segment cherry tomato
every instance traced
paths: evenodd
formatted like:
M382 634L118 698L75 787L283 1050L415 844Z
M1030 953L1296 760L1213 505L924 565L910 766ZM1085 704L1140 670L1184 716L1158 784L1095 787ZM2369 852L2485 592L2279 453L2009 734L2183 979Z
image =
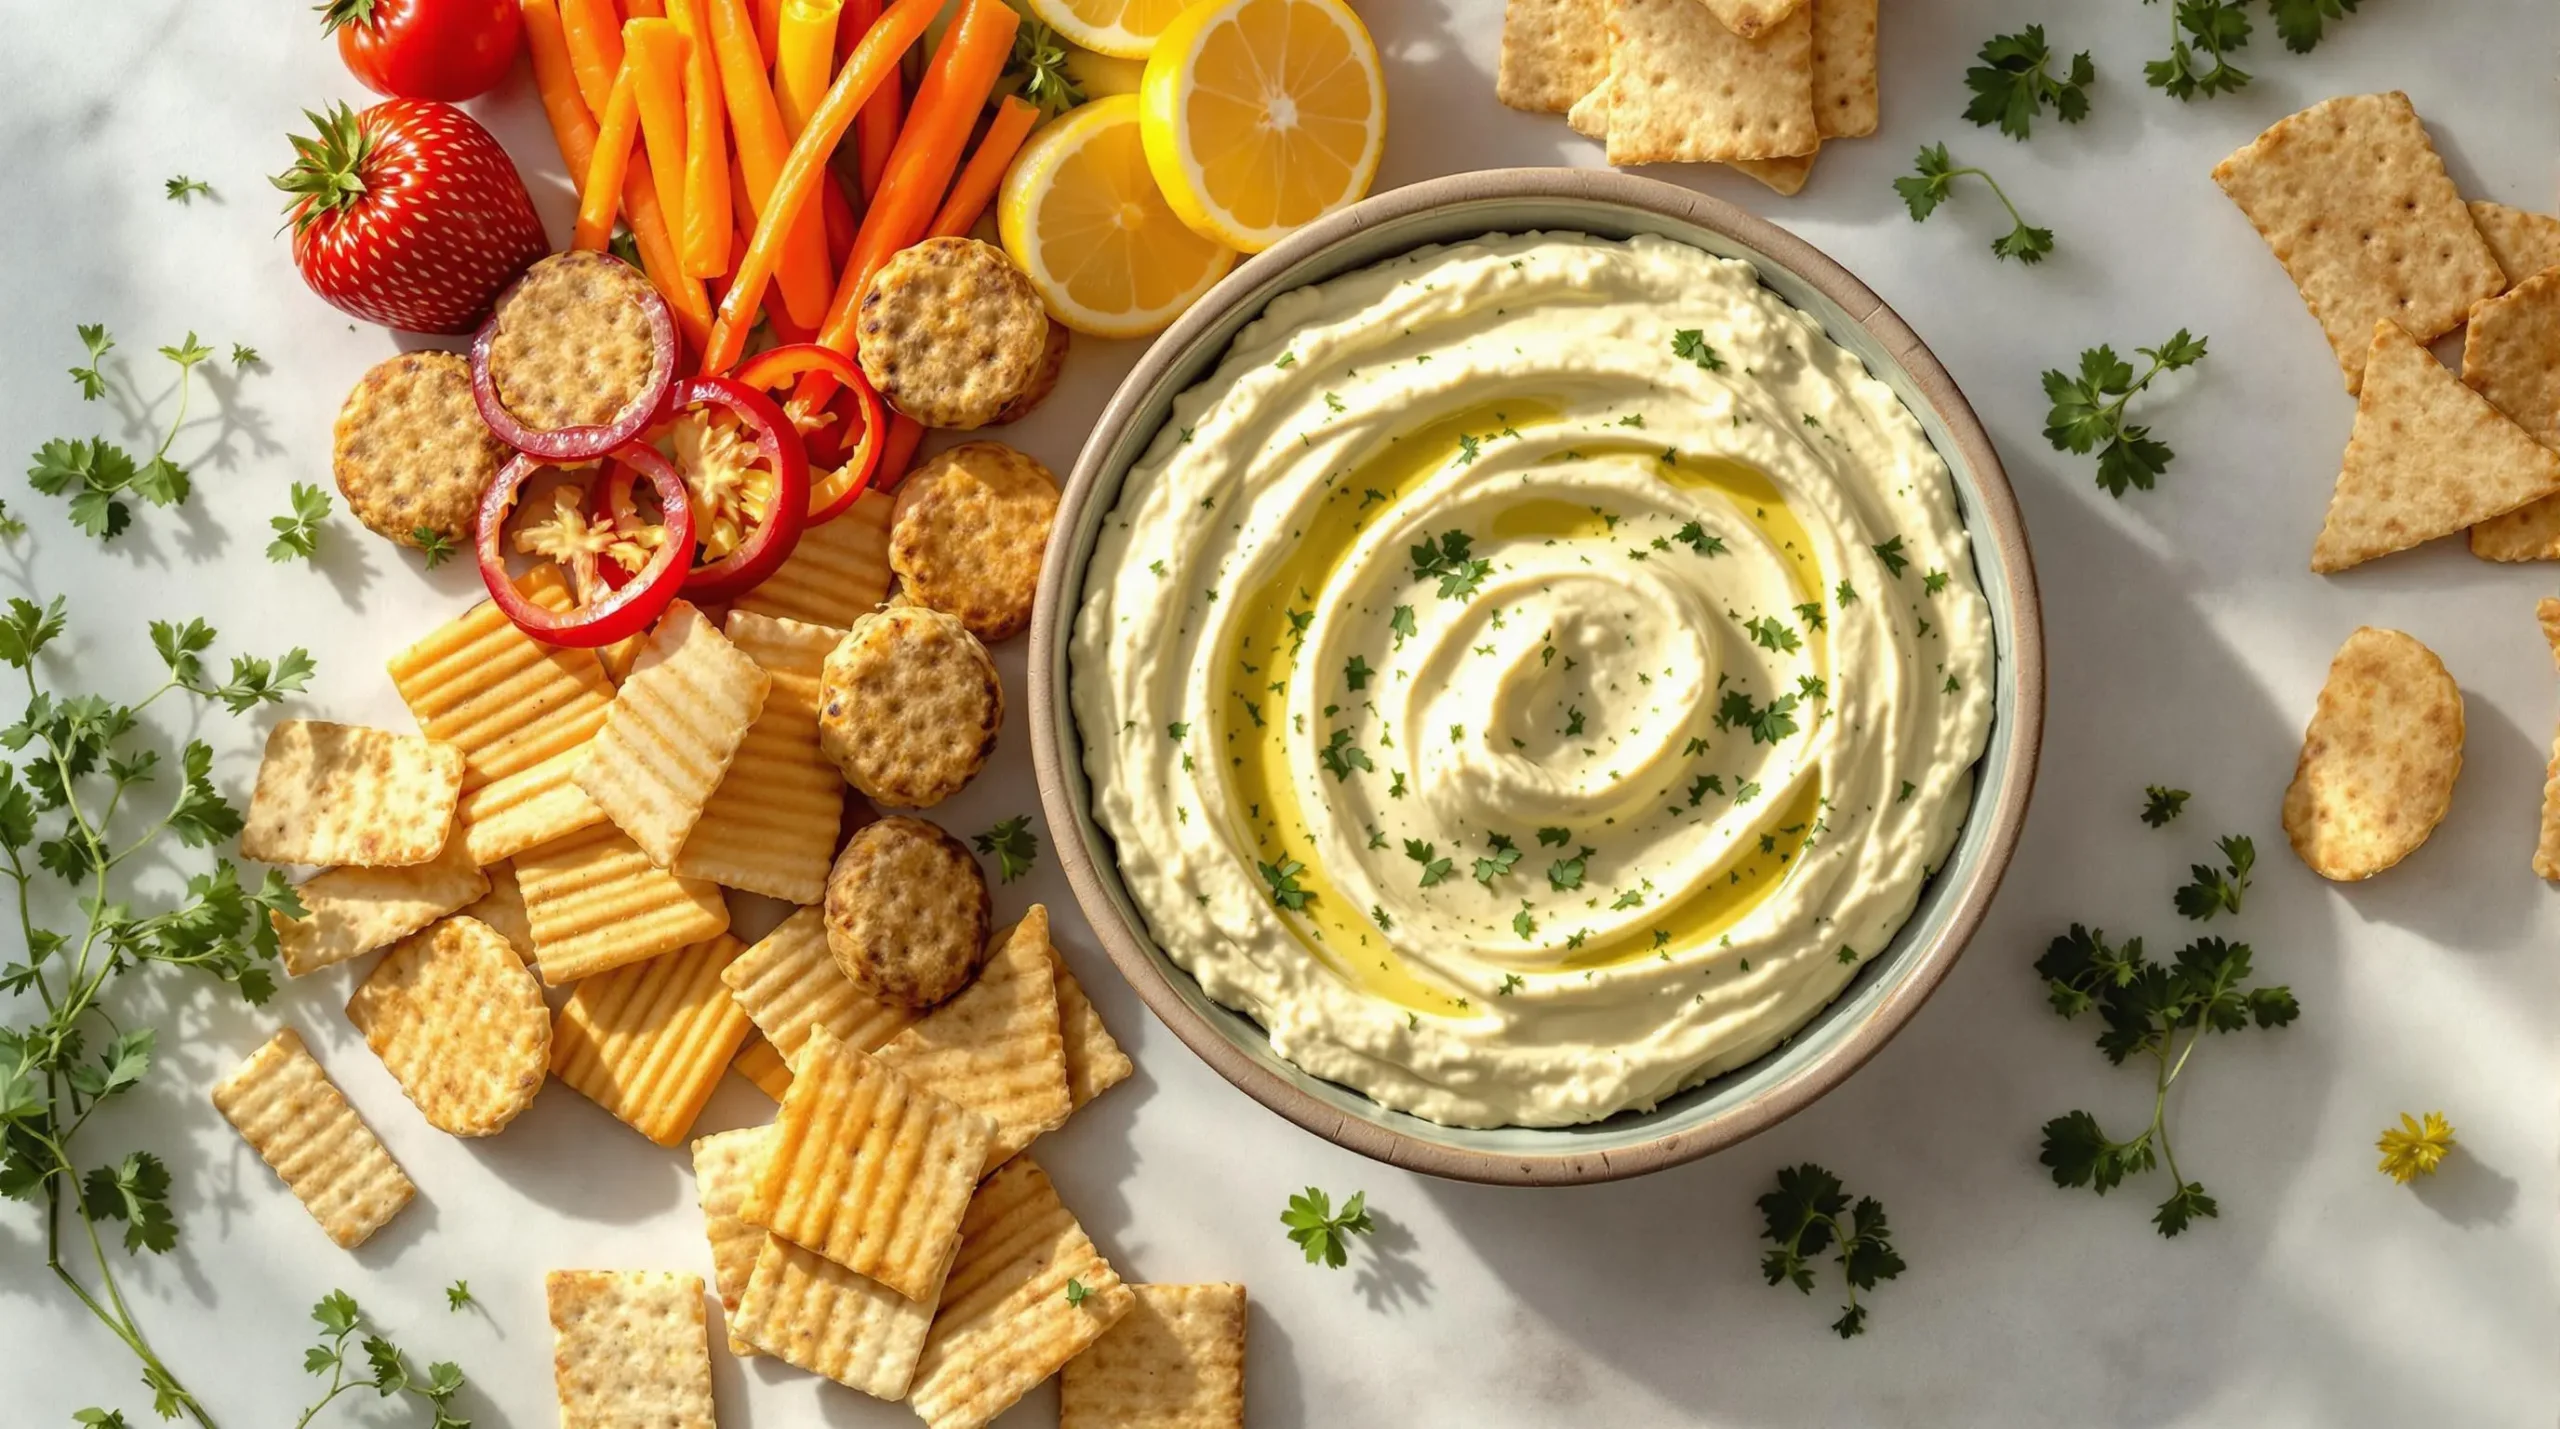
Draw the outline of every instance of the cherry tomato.
M357 79L372 90L391 97L459 102L488 92L510 71L520 47L523 23L517 0L329 0L321 7L325 31L336 36L342 60Z

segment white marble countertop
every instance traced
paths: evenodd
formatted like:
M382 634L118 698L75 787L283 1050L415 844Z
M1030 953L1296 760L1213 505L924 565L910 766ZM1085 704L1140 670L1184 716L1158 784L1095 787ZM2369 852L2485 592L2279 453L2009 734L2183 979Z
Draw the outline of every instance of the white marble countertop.
M2406 88L2467 194L2548 210L2560 197L2559 15L2546 0L2371 1L2311 57L2283 53L2260 14L2248 91L2185 107L2141 86L2140 64L2166 49L2167 6L1899 0L1886 6L1883 133L1827 152L1807 193L1784 201L1731 174L1666 171L1792 226L1895 304L1966 387L2008 459L2038 554L2053 672L2049 730L2031 827L1992 918L1939 996L1865 1072L1778 1130L1704 1162L1619 1185L1536 1193L1431 1182L1360 1161L1273 1118L1205 1069L1117 983L1048 861L998 904L1050 903L1066 950L1141 1069L1041 1153L1108 1256L1132 1279L1243 1279L1254 1296L1249 1395L1256 1425L2549 1426L2560 1411L2560 1111L2552 1049L2560 1034L2560 900L2525 868L2559 688L2531 613L2552 569L2480 565L2450 544L2323 580L2305 567L2353 411L2317 329L2255 234L2206 178L2211 164L2281 114L2333 93ZM147 418L126 398L84 407L67 381L76 322L105 320L121 338L119 394L166 395L157 346L188 331L261 350L262 368L213 378L175 452L197 466L196 497L101 549L15 480L4 495L31 526L0 575L68 596L83 684L131 694L157 675L142 622L202 613L237 651L308 644L321 666L304 711L407 727L380 661L479 590L467 560L429 575L337 517L317 570L262 558L289 482L326 479L329 420L346 386L395 339L342 320L301 289L266 184L304 107L360 94L300 8L158 1L24 11L0 57L1 242L11 295L3 448L24 453L54 434L140 438ZM119 993L170 1030L148 1088L82 1135L90 1157L156 1146L178 1176L179 1250L127 1271L139 1317L226 1427L287 1425L315 1392L299 1368L313 1300L344 1286L418 1358L456 1358L475 1380L465 1409L483 1428L555 1422L540 1273L564 1266L708 1268L686 1164L556 1087L501 1139L465 1144L426 1128L343 1020L347 968L297 982L253 1015L176 976ZM2264 851L2240 933L2304 1004L2297 1026L2209 1044L2175 1095L2181 1161L2219 1197L2223 1216L2170 1243L2152 1233L2148 1182L2107 1197L2054 1189L2036 1163L2039 1124L2072 1106L2136 1118L2148 1084L2049 1013L2027 964L2074 919L2177 945L2168 892L2223 831ZM2415 858L2364 888L2326 886L2286 853L2276 811L2312 698L2338 641L2360 622L2405 627L2442 653L2469 701L2468 761L2450 819ZM297 1025L422 1188L420 1200L360 1252L337 1252L205 1102L205 1087L281 1018ZM1479 166L1599 162L1562 124L1494 104L1497 0L1369 0L1395 115L1381 186ZM1779 1166L1810 1157L1887 1202L1910 1270L1872 1296L1872 1332L1845 1345L1825 1331L1831 1304L1761 1284L1753 1202ZM2115 502L2042 440L2038 373L2103 340L2129 352L2184 325L2211 336L2212 358L2144 403L2143 419L2180 452L2160 490ZM0 1369L13 1425L58 1426L92 1402L152 1422L131 1360L44 1275L37 1218L0 1205ZM2042 17L2060 47L2096 51L2095 114L2021 145L1962 122L1962 72L1982 39ZM2038 270L1993 262L1988 196L1969 193L1915 228L1888 187L1919 145L1938 140L1994 170L2059 248ZM907 1425L910 1414L775 1366L715 1355L725 1424ZM1382 1227L1342 1273L1302 1265L1276 1220L1287 1193L1308 1184L1368 1192ZM1080 343L1063 390L1016 439L1062 471L1135 346ZM2449 1111L2465 1148L2436 1183L2404 1191L2374 1173L2372 1137L2399 1110ZM527 82L476 110L534 175L555 235L570 206ZM1023 731L1012 728L994 770L943 811L964 832L1036 807ZM213 715L221 779L245 794L257 728ZM2148 781L2197 791L2184 820L2155 832L2135 819ZM761 1120L768 1104L732 1080L701 1129ZM482 1308L450 1316L439 1287L467 1276ZM214 185L190 207L161 197L176 172ZM325 1422L410 1423L367 1405ZM1045 1392L1003 1422L1050 1423Z

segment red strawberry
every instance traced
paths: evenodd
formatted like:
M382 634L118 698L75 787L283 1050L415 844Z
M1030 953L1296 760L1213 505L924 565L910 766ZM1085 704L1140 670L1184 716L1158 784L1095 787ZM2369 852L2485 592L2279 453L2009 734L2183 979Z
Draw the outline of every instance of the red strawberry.
M458 333L473 331L500 292L531 263L552 251L520 177L499 143L483 127L449 103L395 98L354 114L342 103L325 115L305 111L318 135L292 138L297 162L272 182L289 194L295 262L311 290L353 316L415 332Z

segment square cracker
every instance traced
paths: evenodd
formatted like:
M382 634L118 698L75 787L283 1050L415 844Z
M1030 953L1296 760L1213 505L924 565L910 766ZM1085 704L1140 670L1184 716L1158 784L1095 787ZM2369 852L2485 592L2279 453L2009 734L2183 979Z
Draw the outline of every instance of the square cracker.
M823 1026L811 1032L774 1125L777 1141L755 1192L741 1207L741 1217L920 1302L933 1302L959 1243L961 1223L995 1131L989 1119L918 1086L902 1072L838 1042Z
M320 873L296 888L307 914L298 920L271 913L285 971L297 977L390 944L488 894L491 881L474 865L462 838L449 835L443 850L430 862L394 868L339 868Z
M1791 196L1801 191L1808 180L1817 155L1811 152L1801 155L1763 160L1731 160L1730 167L1782 195Z
M2292 279L2335 350L2350 393L2360 392L2375 323L2389 320L2424 344L2462 324L2471 304L2504 291L2508 281L2456 190L2409 99L2398 92L2336 97L2284 118L2216 166L2212 176L2255 226Z
M1151 1429L1241 1429L1245 1422L1244 1377L1247 1316L1246 1289L1239 1283L1187 1285L1132 1284L1135 1301L1126 1316L1063 1368L1060 1429L1119 1429L1143 1424Z
M1063 1205L1045 1172L1028 1157L1016 1157L986 1181L970 1204L959 1256L951 1270L907 1399L931 1429L978 1429L1077 1357L1129 1312L1135 1298ZM1066 1292L1071 1279L1086 1292L1071 1305Z
M1806 6L1810 0L1701 0L1705 7L1725 27L1739 37L1747 39L1756 37Z
M790 1067L761 1033L749 1033L732 1063L732 1069L778 1104L787 1092L792 1079Z
M372 969L347 1002L347 1016L430 1124L458 1137L495 1135L525 1109L542 1087L550 1053L552 1021L539 984L500 934L471 918L451 917L403 940Z
M2560 263L2560 218L2486 201L2473 201L2468 204L2469 212L2500 267L2512 283L2518 283Z
M1072 1107L1079 1109L1135 1072L1133 1062L1112 1036L1105 1023L1053 944L1050 950L1057 983L1067 1075Z
M724 623L728 639L772 679L766 702L671 866L676 873L806 906L822 902L842 819L845 779L818 744L820 671L842 633L830 627L733 611Z
M814 1028L825 1027L842 1044L867 1053L878 1049L918 1019L914 1011L873 998L852 983L837 965L827 943L822 907L799 909L723 971L732 993L787 1066L796 1066L799 1053Z
M1066 1068L1061 1013L1045 908L1035 904L1017 925L996 935L996 951L974 983L881 1047L875 1056L927 1089L988 1117L995 1126L984 1169L990 1171L1041 1135L1064 1124L1073 1108Z
M1873 133L1879 124L1878 43L1878 0L1810 0L1812 35L1812 90L1818 132L1823 139L1860 137Z
M586 742L602 723L614 691L593 651L545 645L525 634L494 602L483 601L392 658L387 666L392 682L428 737L452 744L464 753L466 791L521 771ZM573 599L555 567L545 565L528 574L517 586L533 602L558 613L569 609Z
M212 1087L211 1098L218 1110L278 1175L336 1245L350 1249L361 1244L414 1198L414 1185L311 1055L297 1031L286 1027Z
M1813 104L1811 16L1801 7L1749 40L1722 26L1697 0L1608 0L1611 66L1606 143L1610 164L1778 158L1812 152L1820 140Z
M701 1278L697 1275L654 1271L554 1270L545 1277L549 1316L555 1335L554 1362L560 1429L717 1429Z
M1563 113L1607 76L1609 60L1603 0L1508 0L1504 15L1496 90L1497 98L1506 106L1532 112Z
M770 1127L748 1127L699 1138L690 1143L699 1203L713 1262L714 1287L731 1327L727 1341L732 1352L742 1357L756 1353L755 1347L736 1332L735 1325L749 1278L768 1235L738 1218L737 1210L761 1174L771 1140Z
M394 867L425 863L439 853L452 830L464 767L461 752L450 745L371 728L313 720L284 720L271 729L239 844L242 856L270 863L328 866Z
M888 564L889 532L896 501L891 493L877 488L865 492L850 509L835 519L805 531L789 558L768 579L735 602L732 611L787 618L844 630L886 600L893 575Z
M459 804L463 838L474 862L484 866L507 860L527 850L608 823L605 813L571 778L584 753L583 745L554 756L538 764L494 780L464 794Z
M579 981L558 1013L553 1032L552 1071L559 1079L659 1145L674 1146L685 1138L751 1028L719 977L746 945L725 932L705 941Z
M733 1334L780 1360L886 1401L904 1397L933 1321L933 1305L912 1300L781 1237L760 1234L761 1244L731 1327Z
M2560 268L2535 272L2499 297L2476 305L2472 310L2462 358L2462 381L2545 446L2560 447ZM2474 526L2469 539L2474 556L2506 561L2560 559L2560 499L2545 498Z
M1575 101L1567 111L1567 126L1585 137L1605 142L1608 138L1612 87L1611 82L1604 77Z
M2332 572L2463 529L2560 491L2560 453L2546 447L2447 371L2409 334L2385 320L2375 323L2352 435L2311 563L2314 572Z
M711 938L728 928L728 909L717 886L668 874L616 828L607 823L516 855L514 864L535 946L538 967L544 983L557 986Z
M772 678L732 644L693 606L679 599L663 616L572 774L573 781L662 869L672 863L721 781L767 700Z

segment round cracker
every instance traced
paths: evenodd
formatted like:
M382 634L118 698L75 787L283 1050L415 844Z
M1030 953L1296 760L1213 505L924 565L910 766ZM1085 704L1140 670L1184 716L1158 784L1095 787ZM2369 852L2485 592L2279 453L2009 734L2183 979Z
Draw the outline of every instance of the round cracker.
M610 423L645 394L654 366L654 330L647 305L656 295L643 273L609 254L571 250L542 259L502 299L492 318L498 327L489 350L490 375L509 414L538 431Z
M957 446L932 458L900 484L891 528L889 563L911 600L958 617L982 641L997 641L1021 632L1031 619L1041 566L1060 500L1056 479L1041 462L1004 444L982 441Z
M855 788L872 800L896 808L926 808L958 792L983 768L993 751L1003 719L1004 698L998 673L986 649L957 618L918 606L901 604L861 617L828 655L821 672L819 744Z
M335 421L332 472L351 513L367 528L396 543L419 547L418 531L427 530L457 544L468 541L483 491L507 458L509 450L490 432L473 399L468 359L459 354L431 349L399 354L372 367L348 394Z
M2363 880L2393 866L2423 844L2447 812L2462 762L2465 722L2460 690L2437 655L2403 632L2362 626L2340 647L2323 685L2283 807L2283 825L2294 850L2313 871L2335 881Z
M832 867L826 891L824 919L830 952L846 977L875 998L919 1011L954 996L974 979L990 954L991 901L982 870L961 840L928 821L893 815L865 826L849 840Z
M455 1136L480 1137L498 1133L530 1104L543 1085L551 1054L551 1016L538 981L501 934L473 918L452 915L394 945L349 999L346 1014L430 1124Z
M1049 322L1048 333L1038 368L1029 386L1019 393L997 413L993 425L1009 424L1021 420L1052 394L1063 371L1063 365L1071 344L1071 330L1053 318Z
M865 375L889 406L929 427L966 430L989 424L1036 384L1049 348L1049 318L1036 290L999 248L975 239L933 238L898 253L882 266L862 295L857 355Z

